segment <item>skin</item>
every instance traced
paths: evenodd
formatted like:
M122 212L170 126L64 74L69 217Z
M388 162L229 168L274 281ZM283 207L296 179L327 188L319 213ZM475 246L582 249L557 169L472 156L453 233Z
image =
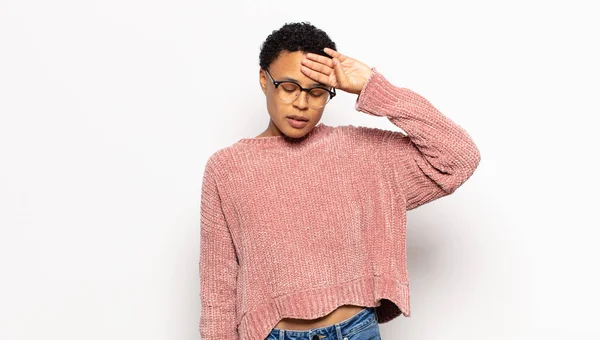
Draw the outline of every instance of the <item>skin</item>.
M302 92L298 98L290 104L282 102L276 93L276 89L271 80L262 68L259 73L259 79L262 90L266 97L267 109L270 117L269 124L265 131L256 137L277 136L284 135L294 138L298 138L302 137L312 129L320 120L323 114L324 108L316 109L307 105L307 92ZM300 51L292 52L283 51L270 65L268 69L274 80L281 80L288 78L293 79L299 83L302 87L311 88L317 85L322 85L302 73L300 69L304 53ZM293 114L309 118L308 124L303 129L298 129L291 126L288 122L286 116Z
M361 91L372 72L371 68L362 62L344 55L332 49L327 48L323 49L331 58L301 51L292 52L284 51L269 65L269 71L274 80L282 80L287 77L296 80L302 87L310 88L320 84L329 87L335 87L337 91L341 90L351 94L359 95ZM281 101L277 95L275 87L264 69L259 69L259 80L261 88L266 97L267 107L270 118L268 126L257 138L263 137L284 135L293 138L301 138L316 126L322 117L324 108L316 109L308 106L306 99L307 93L303 92L294 102L288 104ZM304 128L298 129L291 126L288 122L286 116L294 114L309 118L309 122Z
M330 87L358 96L372 73L371 68L365 64L327 48L323 50L333 58L300 51L293 52L283 51L269 66L269 72L275 81L287 78L295 79L303 88L310 88L318 85ZM308 106L306 99L307 93L303 92L294 102L288 104L281 101L271 80L262 68L259 73L259 80L262 90L266 97L267 107L270 118L268 126L257 138L282 135L294 138L300 138L307 134L321 120L324 108L316 109ZM348 304L340 306L325 316L315 319L305 319L283 318L274 328L294 330L308 330L320 327L329 326L349 318L362 310L363 306L352 305ZM285 116L294 114L309 118L309 122L304 128L300 129L291 126Z

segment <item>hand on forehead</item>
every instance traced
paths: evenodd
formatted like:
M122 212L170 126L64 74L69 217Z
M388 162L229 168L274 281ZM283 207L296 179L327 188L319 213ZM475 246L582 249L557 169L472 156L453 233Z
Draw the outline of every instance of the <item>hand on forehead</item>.
M275 79L280 81L287 80L295 81L299 83L304 87L324 86L338 89L355 94L359 94L373 72L369 66L353 58L344 55L330 48L324 48L324 52L331 57L328 57L314 53L306 53L301 51L291 52L282 52L279 56L272 64L273 70L277 75L271 74L275 77L286 77L289 79Z
M302 71L303 65L302 61L305 59L306 52L298 51L293 52L283 51L273 63L269 66L269 71L276 81L295 81L304 87L327 86L326 84L308 76Z

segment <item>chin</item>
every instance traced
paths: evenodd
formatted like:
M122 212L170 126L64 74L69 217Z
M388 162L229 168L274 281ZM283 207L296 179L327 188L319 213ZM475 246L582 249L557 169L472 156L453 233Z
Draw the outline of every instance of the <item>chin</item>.
M297 130L295 130L290 133L288 133L285 131L282 132L283 136L287 139L300 139L306 136L307 132L300 132Z
M285 129L279 130L281 131L283 136L287 139L301 139L307 135L307 134L312 128L307 125L306 127L302 129L298 129L291 127L286 127Z

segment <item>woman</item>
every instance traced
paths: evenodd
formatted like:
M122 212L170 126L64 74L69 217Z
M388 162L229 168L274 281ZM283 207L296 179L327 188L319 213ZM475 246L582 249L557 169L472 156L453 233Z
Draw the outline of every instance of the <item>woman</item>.
M206 163L202 185L200 274L201 290L200 334L203 340L224 339L286 339L327 340L380 339L379 324L391 321L399 315L410 316L409 283L406 262L406 211L452 193L472 175L480 160L479 150L464 129L439 112L428 100L411 90L392 85L374 68L338 52L326 33L307 23L294 23L285 25L267 37L261 48L259 82L266 99L269 122L265 131L255 137L245 138L214 153ZM405 132L350 125L334 127L319 123L326 105L336 94L336 90L358 95L355 109L374 116L385 117Z

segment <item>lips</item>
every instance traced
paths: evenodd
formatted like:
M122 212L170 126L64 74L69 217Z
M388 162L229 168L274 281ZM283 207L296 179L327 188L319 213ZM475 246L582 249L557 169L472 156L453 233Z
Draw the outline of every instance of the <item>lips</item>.
M287 119L288 124L294 128L297 129L301 129L305 128L308 124L308 121L306 120L299 120L289 117Z
M286 116L289 118L301 121L308 121L308 118L302 116L294 115L288 115L290 116Z

